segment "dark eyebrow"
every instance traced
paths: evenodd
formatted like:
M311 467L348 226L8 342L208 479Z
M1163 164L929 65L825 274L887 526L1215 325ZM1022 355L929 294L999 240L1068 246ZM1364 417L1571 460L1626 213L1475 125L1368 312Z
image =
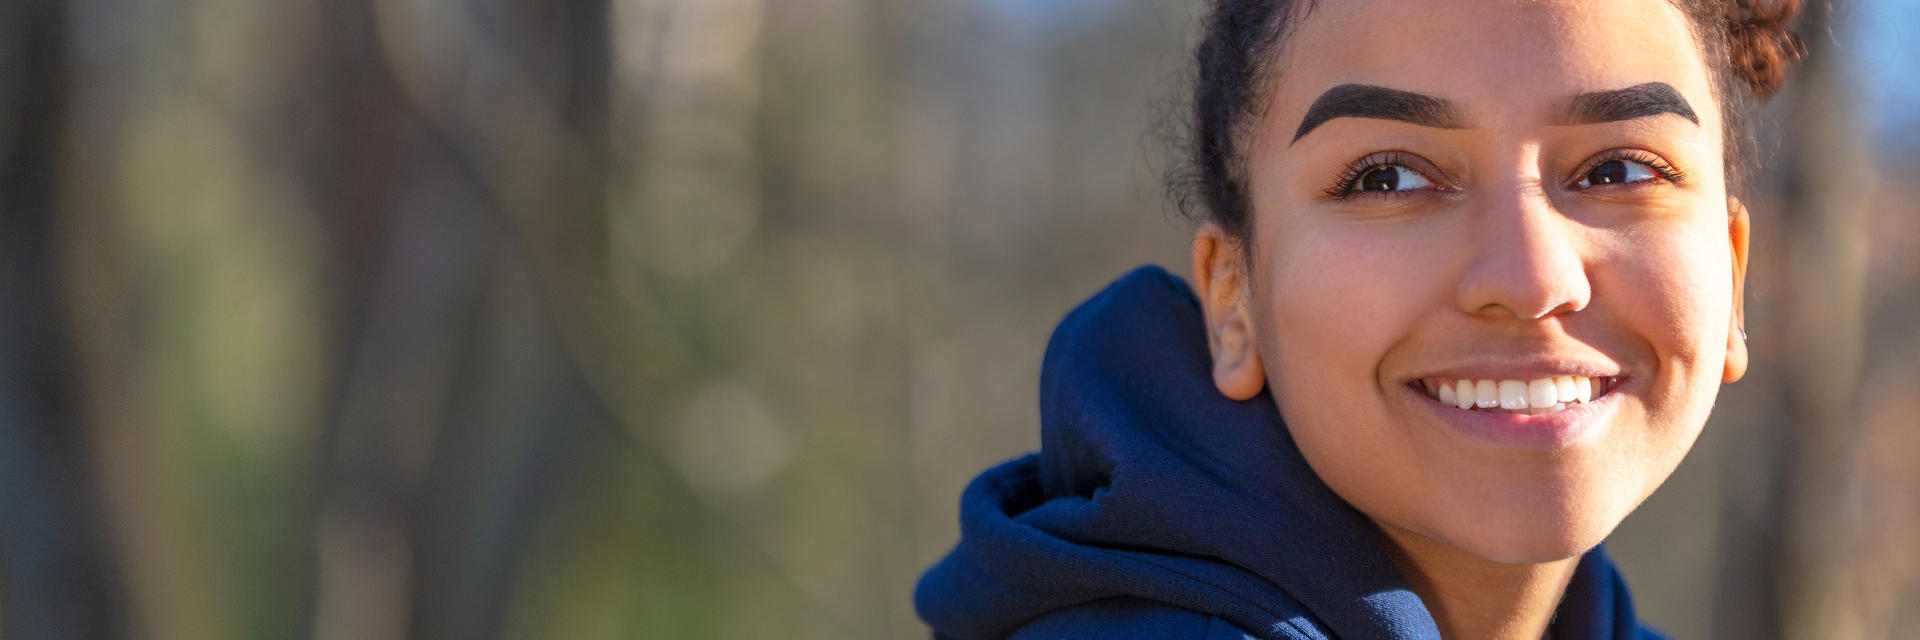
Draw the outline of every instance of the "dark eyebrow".
M1318 126L1334 119L1345 117L1397 120L1423 126L1450 129L1463 128L1457 109L1451 101L1422 94L1370 85L1354 84L1343 84L1330 89L1317 98L1308 109L1293 138L1294 142Z
M1649 82L1621 89L1578 94L1570 98L1566 111L1570 124L1593 124L1628 120L1664 114L1678 115L1698 125L1699 119L1684 98L1670 85L1659 82Z

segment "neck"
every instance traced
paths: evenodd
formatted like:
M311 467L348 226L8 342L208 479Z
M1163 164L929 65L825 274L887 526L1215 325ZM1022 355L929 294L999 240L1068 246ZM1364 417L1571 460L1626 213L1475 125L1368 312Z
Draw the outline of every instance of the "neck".
M1489 638L1507 640L1535 640L1543 638L1580 558L1579 556L1537 564L1506 564L1483 559L1446 543L1380 522L1390 557L1415 592L1432 613L1444 638Z

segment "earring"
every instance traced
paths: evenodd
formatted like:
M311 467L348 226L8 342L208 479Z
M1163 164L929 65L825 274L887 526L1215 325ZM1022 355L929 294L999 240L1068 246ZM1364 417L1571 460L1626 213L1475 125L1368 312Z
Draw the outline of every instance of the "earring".
M1744 342L1747 340L1747 334L1744 329L1744 327L1737 327L1736 330L1741 341Z

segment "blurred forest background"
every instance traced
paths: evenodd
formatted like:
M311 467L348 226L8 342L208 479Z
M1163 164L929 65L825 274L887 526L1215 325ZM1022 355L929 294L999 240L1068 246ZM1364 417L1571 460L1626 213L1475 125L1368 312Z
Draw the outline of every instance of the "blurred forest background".
M1160 196L1166 152L1155 126L1180 96L1199 3L1155 0L9 0L0 12L0 638L922 638L908 599L917 574L955 541L957 493L974 472L1037 446L1035 387L1045 337L1067 308L1142 261L1186 271L1188 234ZM1920 1L1854 0L1807 15L1808 60L1769 111L1772 167L1751 194L1756 223L1748 305L1755 368L1727 390L1696 451L1610 542L1652 623L1687 638L1920 638L1920 128Z

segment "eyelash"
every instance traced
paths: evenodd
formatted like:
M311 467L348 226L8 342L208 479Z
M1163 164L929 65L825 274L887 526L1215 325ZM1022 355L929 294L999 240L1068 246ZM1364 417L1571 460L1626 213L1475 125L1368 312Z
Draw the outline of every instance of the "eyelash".
M1363 192L1356 193L1354 188L1362 178L1374 169L1384 166L1395 166L1424 175L1429 180L1439 184L1438 180L1414 169L1403 160L1401 152L1390 151L1368 155L1350 165L1333 185L1322 191L1328 199L1339 201L1348 200L1356 196L1389 198L1411 194L1411 191ZM1588 173L1600 165L1615 160L1634 162L1648 167L1657 176L1668 183L1679 184L1686 180L1686 172L1653 153L1638 149L1613 149L1591 159L1582 165L1574 174L1569 184L1576 184Z
M1617 160L1633 162L1646 166L1659 178L1669 183L1680 184L1686 180L1686 171L1669 163L1654 153L1638 149L1614 149L1603 153L1583 164L1573 175L1569 184L1576 184L1595 168L1607 162Z
M1331 200L1347 200L1357 195L1365 197L1392 197L1408 195L1410 191L1398 191L1380 192L1370 191L1356 194L1354 188L1362 178L1374 169L1384 166L1396 166L1425 175L1409 166L1397 150L1368 155L1350 165L1333 185L1322 192ZM1426 176L1429 181L1440 183L1431 176Z

